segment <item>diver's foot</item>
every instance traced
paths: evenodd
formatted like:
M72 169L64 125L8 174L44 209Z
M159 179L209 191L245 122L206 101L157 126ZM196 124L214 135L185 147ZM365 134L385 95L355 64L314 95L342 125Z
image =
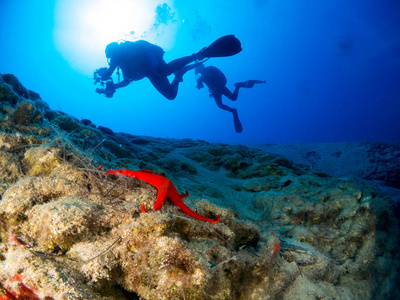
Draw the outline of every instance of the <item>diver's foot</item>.
M200 63L195 63L193 64L184 66L184 67L175 72L174 73L176 80L177 78L179 82L183 82L183 77L185 73L197 67Z

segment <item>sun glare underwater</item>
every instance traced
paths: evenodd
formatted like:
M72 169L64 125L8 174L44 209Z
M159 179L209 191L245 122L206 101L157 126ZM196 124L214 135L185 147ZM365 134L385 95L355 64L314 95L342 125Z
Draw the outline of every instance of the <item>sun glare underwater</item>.
M90 119L94 124L109 127L112 131L159 137L199 139L214 142L239 143L284 143L303 142L400 141L400 4L394 1L365 1L357 3L342 0L312 1L301 3L297 1L257 0L212 1L158 0L78 0L38 1L7 0L1 2L0 34L1 73L11 73L17 76L23 85L36 92L54 109L61 110L80 119ZM146 40L163 48L165 62L196 53L219 38L227 35L233 35L240 40L243 51L228 57L213 57L203 63L206 67L215 66L226 76L227 88L233 93L236 84L256 79L266 82L249 88L241 87L236 102L222 95L222 103L237 111L243 130L236 133L232 113L218 107L208 88L198 89L194 70L188 71L180 82L177 97L171 102L156 90L146 77L117 90L111 99L97 94L93 82L93 70L108 66L104 48L111 42ZM112 79L117 83L118 77L115 71ZM171 83L174 78L173 73L169 78Z

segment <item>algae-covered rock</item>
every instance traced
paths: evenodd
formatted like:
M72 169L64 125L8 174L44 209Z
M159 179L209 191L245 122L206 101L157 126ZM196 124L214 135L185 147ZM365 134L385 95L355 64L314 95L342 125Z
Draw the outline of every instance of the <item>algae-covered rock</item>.
M23 164L25 168L27 175L32 175L36 176L41 175L50 175L54 168L61 165L61 161L60 157L61 153L61 149L53 147L47 146L43 147L39 147L31 148L26 151L24 155Z
M36 177L22 177L5 192L0 203L0 214L3 214L7 218L11 220L16 220L25 215L27 210L38 204L45 203L66 195L72 195L85 192L85 188L75 182L61 177L44 176Z
M36 110L35 109L34 113L33 113L30 122L31 120L31 123L35 124L39 124L43 123L44 117L43 119L43 115L40 111Z
M122 145L118 144L113 141L108 140L103 143L103 144L105 148L106 148L113 154L118 158L130 157L132 156L131 152L125 149Z
M0 101L3 103L8 104L12 106L14 106L18 103L19 99L19 97L14 93L10 87L4 84L1 84L0 87Z
M0 180L2 181L11 182L15 182L19 177L23 175L23 174L21 170L21 163L18 158L17 156L12 153L6 151L0 150Z
M97 293L86 286L82 279L81 275L72 268L67 267L65 263L51 259L41 254L28 251L22 247L8 252L5 260L0 262L0 275L2 279L2 285L0 284L3 293L7 291L9 295L20 295L19 299L103 299L105 300L110 298L102 297ZM15 297L11 297L5 299L15 299ZM122 299L116 297L113 299Z
M205 167L213 171L219 170L221 167L229 171L229 176L234 178L247 179L271 176L286 176L288 168L298 171L289 160L273 155L266 155L260 151L251 149L244 146L234 146L220 145L216 144L211 146L198 146L185 153L186 156L200 163Z
M50 110L46 110L44 115L47 120L51 122L61 115L65 115L59 111L48 109Z
M30 122L33 115L34 110L34 106L29 102L21 102L23 103L19 104L12 115L12 117L15 123L22 125L28 125Z
M14 122L20 125L25 125L42 123L43 121L43 117L42 113L36 110L35 111L34 105L30 102L27 101L20 103L16 108L12 115L12 118Z
M35 101L33 103L34 105L36 110L37 110L44 113L50 109L49 105L45 102L41 100L41 99L38 94L37 96L39 97L36 99L35 99L30 98Z
M23 97L28 99L29 97L29 93L27 89L21 84L17 78L17 77L12 74L3 74L2 77L4 81L5 82L12 86L13 90L19 95Z
M93 144L102 139L103 137L101 133L96 129L91 127L85 127L87 128L82 128L82 130L80 132L83 138L90 140ZM99 145L99 143L95 145L95 146Z
M71 132L75 130L79 127L80 127L79 122L77 122L72 117L64 115L61 115L52 120L52 123L56 125L63 130L68 131L66 132ZM47 112L46 115L47 116L51 119L50 115L49 117L50 112Z
M103 133L111 136L115 136L115 133L110 128L102 126L98 126L98 129Z
M41 144L42 140L38 137L34 135L25 135L18 133L14 135L3 133L5 132L0 132L0 149L3 149L7 151L19 150L24 151L24 148L28 148L31 145Z
M52 252L57 251L66 251L75 243L81 240L86 239L98 233L101 225L97 223L101 220L102 208L95 203L86 199L82 199L76 196L69 196L59 198L54 201L34 206L32 209L27 212L28 221L24 224L26 228L26 233L35 240L38 246L46 251Z

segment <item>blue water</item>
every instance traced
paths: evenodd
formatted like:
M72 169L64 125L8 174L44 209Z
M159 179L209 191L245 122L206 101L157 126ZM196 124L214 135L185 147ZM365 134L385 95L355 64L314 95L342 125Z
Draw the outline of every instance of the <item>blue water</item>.
M1 0L0 5L0 73L11 73L17 76L24 86L39 93L52 109L61 110L78 118L87 118L97 125L107 126L117 132L160 137L201 139L213 142L248 143L334 142L343 141L400 141L400 3L394 0L366 1L331 0L321 1L271 0L195 1L179 0L166 2L169 9L162 14L153 10L156 28L161 22L164 27L157 37L152 36L150 41L163 47L166 51L164 58L168 62L176 58L194 53L223 35L232 34L241 40L243 51L232 57L210 59L206 64L216 66L224 72L228 80L228 87L232 89L235 82L256 79L267 80L267 85L257 85L252 89L241 89L236 103L224 98L226 104L237 108L244 130L239 134L235 132L231 114L217 108L206 89L197 90L193 73L186 74L175 101L168 101L154 89L146 79L119 90L111 100L96 94L91 75L92 70L108 65L102 47L90 49L93 55L104 58L100 64L76 67L73 56L67 57L56 43L63 36L58 36L54 26L63 26L60 14L57 10L64 1L46 0ZM65 18L73 24L80 17L72 11L65 11ZM77 41L68 43L79 55L81 44ZM99 1L85 1L95 8ZM169 30L175 30L168 39L164 36ZM87 41L90 45L94 36L87 36ZM106 17L98 23L107 22ZM118 1L109 1L111 6ZM74 32L81 30L76 25ZM117 36L109 42L118 40Z

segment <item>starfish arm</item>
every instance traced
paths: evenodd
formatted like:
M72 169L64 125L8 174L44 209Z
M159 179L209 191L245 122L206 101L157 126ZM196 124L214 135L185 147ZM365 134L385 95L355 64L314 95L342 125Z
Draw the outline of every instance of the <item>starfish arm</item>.
M146 182L156 187L158 191L157 196L156 202L152 210L160 210L165 201L170 180L156 173L149 170L138 171L126 170L109 170L108 173L116 175L122 175L141 180ZM143 204L140 211L145 212L145 208Z
M113 175L119 175L119 173L115 170L108 170L105 172Z
M166 178L154 172L152 174L150 170L139 171L125 170L109 170L111 171L106 171L108 172L117 175L116 173L141 180L146 182L156 187L156 188L164 182Z
M181 199L186 198L189 196L189 191L188 193L187 189L185 194L182 194L180 195Z
M155 187L159 190L158 191L156 202L152 210L152 211L156 211L161 209L164 203L167 198L168 190L169 186L173 184L171 182L169 179L165 178L163 178L164 180L164 182L158 186Z
M182 200L183 199L185 195L181 196L178 192L174 185L171 183L169 186L168 193L168 197L171 202L175 205L184 213L197 219L210 222L213 223L218 223L220 219L220 216L218 216L217 220L213 220L209 218L203 216L193 211L187 206L186 206Z

